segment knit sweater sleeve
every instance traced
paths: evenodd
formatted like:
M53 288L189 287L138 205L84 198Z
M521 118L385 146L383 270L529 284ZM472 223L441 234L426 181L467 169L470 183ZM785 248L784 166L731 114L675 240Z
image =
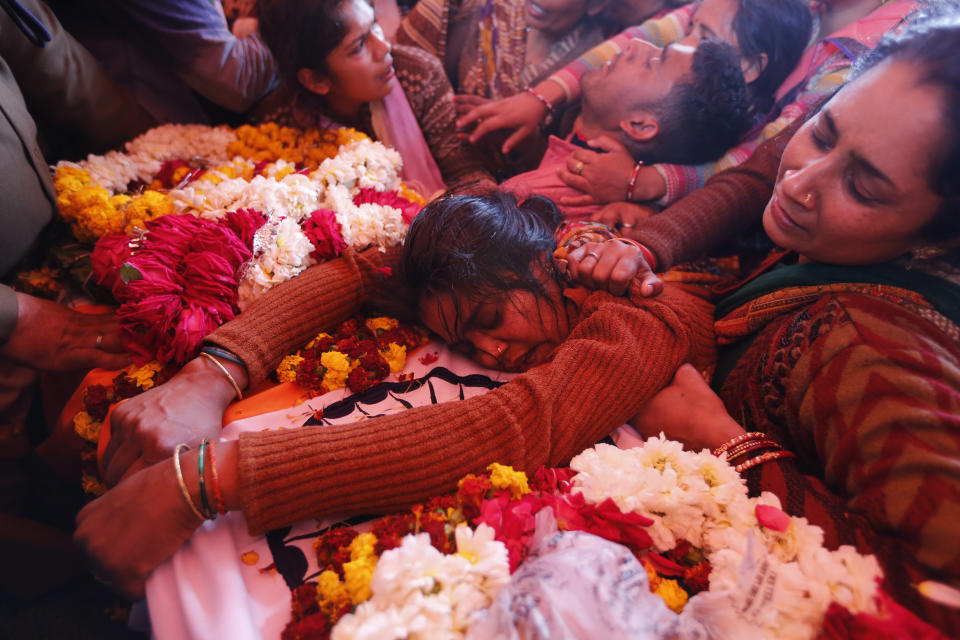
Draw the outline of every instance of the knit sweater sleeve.
M652 216L636 229L633 237L652 251L657 260L658 269L663 270L682 262L697 258L705 252L759 222L776 180L780 159L786 144L802 123L798 121L779 135L763 144L745 163L715 175L703 188L693 192L659 214Z
M634 415L647 399L668 384L677 367L688 360L707 367L713 356L712 306L672 284L658 297L644 300L635 290L630 298L617 298L602 292L591 293L581 307L582 318L548 363L527 371L496 390L467 400L414 408L400 413L350 424L241 434L239 448L239 475L243 508L251 532L259 532L319 515L389 512L454 489L459 478L496 461L530 472L540 465L561 465Z
M271 289L232 321L228 322L206 337L205 342L220 346L236 354L247 366L250 388L262 382L288 352L303 345L321 331L329 329L360 310L362 304L377 290L384 279L382 269L396 264L401 250L396 248L382 252L375 247L358 253L348 250L342 257L310 267L299 275Z
M805 471L815 466L823 470L823 476L804 475L792 460L763 464L746 472L752 491L768 490L778 495L790 513L803 516L824 529L826 545L853 544L862 552L875 554L884 570L886 589L903 604L943 629L960 629L960 611L947 610L922 597L912 586L928 578L955 584L960 576L960 547L956 543L960 511L960 351L953 339L893 302L860 295L840 294L803 313L809 316L802 324L819 328L817 336L790 367L786 399L787 431L797 439L793 444Z

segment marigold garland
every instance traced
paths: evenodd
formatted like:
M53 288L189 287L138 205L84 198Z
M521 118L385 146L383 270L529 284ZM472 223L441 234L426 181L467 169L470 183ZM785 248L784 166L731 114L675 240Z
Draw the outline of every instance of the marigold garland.
M237 155L256 162L266 161L273 162L280 159L311 170L316 169L325 159L335 156L341 146L360 140L369 139L366 135L352 128L347 128L332 130L301 130L272 123L266 123L258 126L242 125L234 131L238 138L227 146L228 154Z
M84 389L82 398L83 408L73 416L73 426L75 433L88 443L81 455L82 464L81 483L85 492L97 496L102 495L107 489L99 479L96 466L96 446L99 441L101 430L111 405L144 392L162 383L171 375L159 362L150 362L141 366L132 365L120 371L109 385L90 385Z
M320 333L303 348L283 359L276 370L276 377L279 382L293 382L312 395L319 395L346 387L357 393L367 390L390 374L400 372L405 365L407 353L427 342L426 332L422 328L402 326L395 318L373 317L365 320L360 316L345 321L333 334Z

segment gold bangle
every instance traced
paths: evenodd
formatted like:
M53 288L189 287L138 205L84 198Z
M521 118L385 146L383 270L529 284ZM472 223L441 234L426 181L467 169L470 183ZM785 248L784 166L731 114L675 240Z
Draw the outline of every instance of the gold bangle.
M243 399L241 390L238 384L234 378L220 361L209 353L204 352L200 352L199 355L214 363L223 373L227 377L234 388L236 393L236 399L239 401Z
M198 518L202 522L207 520L194 503L185 482L183 477L179 457L182 449L190 450L189 445L182 443L176 446L173 455L173 462L180 491L184 499L191 510Z

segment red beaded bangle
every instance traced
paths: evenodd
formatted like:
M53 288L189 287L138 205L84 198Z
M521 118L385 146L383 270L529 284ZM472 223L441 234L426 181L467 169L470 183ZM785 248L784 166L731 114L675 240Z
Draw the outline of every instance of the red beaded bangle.
M644 165L643 161L638 161L634 167L632 172L626 192L626 202L633 202L633 192L640 170Z
M533 96L545 106L547 110L547 114L543 121L543 126L548 126L552 121L553 117L554 105L544 96L537 91L533 87L527 86L525 91Z
M775 459L790 458L796 457L794 453L784 450L770 451L759 455L733 467L738 474L751 468Z
M718 457L729 449L743 442L750 440L767 439L768 437L764 432L747 432L731 439L717 447L712 453Z

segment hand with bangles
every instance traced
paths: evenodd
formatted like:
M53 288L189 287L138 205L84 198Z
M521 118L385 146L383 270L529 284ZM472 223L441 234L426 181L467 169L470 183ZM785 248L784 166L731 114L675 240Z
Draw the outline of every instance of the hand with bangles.
M600 242L587 242L566 254L566 274L572 281L590 288L610 291L612 295L624 295L634 279L640 280L640 293L646 297L657 295L663 289L662 281L654 274L641 249L635 243L616 238Z
M601 203L656 200L665 193L665 184L657 169L639 164L622 144L607 136L601 136L586 143L602 152L578 149L567 158L566 166L557 170L558 177L567 185L582 192L584 195L560 198L560 204L567 206L580 206Z
M219 437L224 412L227 406L238 397L238 389L246 386L247 378L244 368L222 357L216 359L229 373L229 377L207 357L198 357L188 363L170 380L122 403L113 410L110 420L111 438L103 457L104 480L109 486L118 483L122 478L171 455L176 445L180 443L195 445L204 437L213 440Z

